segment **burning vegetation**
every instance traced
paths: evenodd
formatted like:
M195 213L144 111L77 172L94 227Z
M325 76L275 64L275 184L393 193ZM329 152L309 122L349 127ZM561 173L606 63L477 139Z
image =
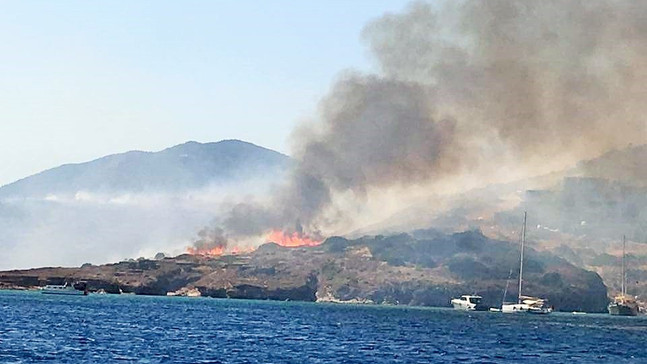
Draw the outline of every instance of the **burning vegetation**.
M322 240L315 240L309 237L305 234L301 232L294 232L290 233L279 230L274 230L269 234L267 238L268 242L272 242L284 247L316 246L321 244Z
M216 256L219 256L223 254L226 248L222 247L206 248L201 248L203 249L192 247L188 247L187 249L187 253L194 255Z
M193 245L187 248L187 253L194 255L219 256L223 254L227 247L227 239L224 235L223 229L217 228L205 228L198 232L198 239L193 244Z
M187 254L215 257L225 254L236 255L250 253L256 250L256 247L252 246L243 247L239 245L228 247L227 240L221 228L207 229L205 228L199 232L199 239L195 241L193 245L187 248ZM291 232L280 230L272 230L264 239L264 243L274 243L283 247L307 247L316 246L322 243L322 239L313 238L300 230Z
M339 75L312 118L293 132L292 171L283 185L277 185L265 199L245 201L227 207L216 223L231 245L240 246L261 236L282 246L311 246L320 243L302 231L338 234L384 223L384 219L402 211L410 201L500 183L506 183L559 170L585 158L591 158L629 143L644 143L646 105L639 96L647 84L647 27L643 26L647 5L637 2L604 0L532 2L510 0L492 1L466 0L433 4L414 2L402 12L385 14L366 25L361 36L380 71L370 73L350 70ZM226 245L207 245L196 250L210 252L229 251ZM303 223L303 230L287 229L296 221ZM406 217L410 227L416 217Z

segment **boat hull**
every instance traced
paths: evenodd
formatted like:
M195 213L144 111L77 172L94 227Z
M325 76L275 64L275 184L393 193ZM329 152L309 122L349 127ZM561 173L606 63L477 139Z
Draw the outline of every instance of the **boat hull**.
M485 305L481 302L482 297L477 295L463 295L459 298L453 298L450 302L455 310L470 311L487 311L490 307Z
M69 289L44 289L40 292L43 294L60 295L83 295L87 294L83 291L78 290L71 288L67 288Z
M452 301L452 305L455 310L472 311L486 311L490 308L489 307L484 305L478 304L471 304L462 302L458 302Z
M638 314L638 307L633 305L617 304L611 304L608 306L608 310L610 315L626 316L637 316Z
M520 303L522 304L503 304L501 310L501 312L506 313L513 313L526 312L529 310L529 306L526 304Z
M530 307L527 312L533 314L548 314L552 312L552 308L546 307L542 307L538 308Z
M78 282L71 285L66 284L62 285L48 285L42 288L41 293L45 294L58 295L88 295L87 284L84 282Z

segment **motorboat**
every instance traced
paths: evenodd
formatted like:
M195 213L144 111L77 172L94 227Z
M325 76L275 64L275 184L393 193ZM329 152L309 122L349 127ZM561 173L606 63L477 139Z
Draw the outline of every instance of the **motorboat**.
M458 310L471 311L486 311L489 307L482 304L482 297L477 295L463 295L458 298L451 299L451 303L454 309Z
M41 289L41 293L45 294L68 295L87 295L88 293L87 284L84 282L77 282L71 285L66 282L62 285L46 285Z

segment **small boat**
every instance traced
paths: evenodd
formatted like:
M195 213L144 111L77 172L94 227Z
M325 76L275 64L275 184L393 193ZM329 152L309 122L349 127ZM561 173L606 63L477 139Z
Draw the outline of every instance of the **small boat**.
M639 309L635 299L629 296L619 295L614 298L614 301L608 305L608 311L610 315L627 316L637 316Z
M505 302L505 292L504 295L504 301L501 307L501 312L506 313L516 313L521 312L537 314L547 314L552 312L553 308L548 305L548 300L546 299L535 297L522 295L523 273L524 253L526 233L527 217L527 213L524 212L523 224L521 233L520 262L518 289L518 297L517 302ZM507 283L506 285L506 293L507 291Z
M522 303L506 302L505 301L502 305L501 312L506 313L514 313L528 311L528 306Z
M87 284L84 282L77 282L72 285L68 285L66 281L63 285L47 285L42 288L41 293L45 294L68 295L87 295L88 293Z
M522 300L523 304L527 305L527 312L533 314L547 314L552 312L553 308L549 306L547 300L542 298L526 296L522 296Z
M639 307L636 301L633 297L627 295L626 272L625 254L626 248L626 240L624 235L623 238L622 268L622 279L621 294L616 296L612 302L608 306L608 311L610 315L627 316L638 316Z
M487 311L489 307L482 304L482 297L477 295L463 295L459 298L455 298L450 301L454 309L458 310L471 311Z

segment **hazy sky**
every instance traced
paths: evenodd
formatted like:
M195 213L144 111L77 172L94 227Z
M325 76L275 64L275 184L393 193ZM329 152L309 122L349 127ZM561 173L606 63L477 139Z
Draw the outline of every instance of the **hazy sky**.
M360 32L366 22L388 11L401 11L406 5L406 0L248 1L123 1L101 2L73 1L0 1L0 170L0 185L64 163L82 162L105 155L134 149L154 151L190 140L205 142L231 138L241 139L288 153L287 138L294 124L310 115L338 72L348 68L368 70L374 66L360 40Z

